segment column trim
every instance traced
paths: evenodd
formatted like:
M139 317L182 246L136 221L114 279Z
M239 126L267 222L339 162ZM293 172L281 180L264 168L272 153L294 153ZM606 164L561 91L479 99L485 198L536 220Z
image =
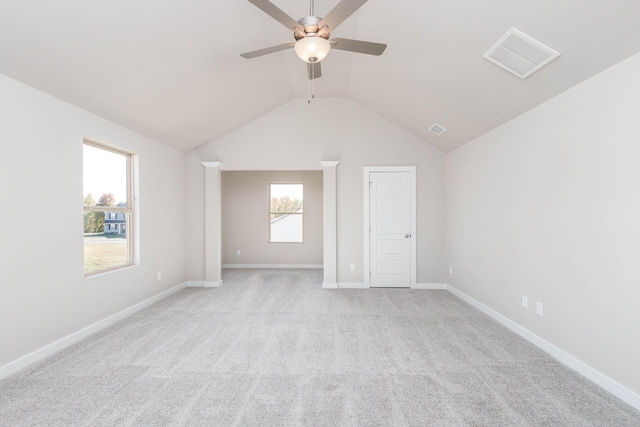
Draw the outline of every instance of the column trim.
M213 162L201 162L202 165L207 168L215 168L220 166L221 162L215 161L216 162L211 161Z
M320 161L323 168L323 288L328 288L333 289L337 288L337 185L336 168L340 161Z
M221 179L220 168L221 162L217 161L212 161L208 162L201 162L205 168L205 276L204 287L217 287L222 284L221 247Z

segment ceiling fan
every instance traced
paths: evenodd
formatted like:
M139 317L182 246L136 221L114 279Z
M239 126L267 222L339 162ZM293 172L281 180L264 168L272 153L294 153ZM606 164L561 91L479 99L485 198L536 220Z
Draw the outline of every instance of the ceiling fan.
M340 38L329 39L330 33L364 4L368 0L341 0L324 18L314 16L314 0L310 0L310 15L296 21L268 0L247 0L292 31L296 42L282 44L241 54L244 58L249 59L293 48L300 59L306 62L309 80L321 77L321 67L320 63L328 54L331 49L335 49L380 56L384 51L387 44L376 43L357 40Z

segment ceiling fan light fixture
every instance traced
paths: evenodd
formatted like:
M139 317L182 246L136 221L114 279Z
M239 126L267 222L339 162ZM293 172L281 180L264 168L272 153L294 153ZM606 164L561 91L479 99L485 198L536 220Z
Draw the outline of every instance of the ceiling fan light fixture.
M314 63L322 61L329 53L331 46L329 41L319 36L307 36L297 41L294 47L294 49L299 58L308 63Z

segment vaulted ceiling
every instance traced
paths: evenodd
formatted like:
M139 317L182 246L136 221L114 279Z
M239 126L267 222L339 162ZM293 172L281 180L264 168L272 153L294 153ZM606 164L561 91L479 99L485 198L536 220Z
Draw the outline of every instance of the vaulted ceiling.
M293 40L292 32L245 0L56 0L0 0L0 72L126 127L187 152L236 129L292 99L308 97L308 83L305 64L290 50L248 60L239 54ZM640 2L636 0L483 0L370 0L330 34L334 37L352 38L388 44L386 51L379 57L334 50L322 63L322 77L315 80L315 97L347 97L447 152L452 150L580 82L640 51ZM525 80L519 79L481 57L513 26L561 53L560 57ZM273 0L274 4L296 20L309 14L309 0ZM339 0L315 0L316 15L325 16ZM439 138L427 129L436 122L448 130Z

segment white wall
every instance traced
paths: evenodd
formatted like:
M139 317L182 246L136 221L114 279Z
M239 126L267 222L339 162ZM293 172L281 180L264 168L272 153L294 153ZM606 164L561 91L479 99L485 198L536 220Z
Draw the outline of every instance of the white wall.
M322 200L322 171L317 171L227 171L222 173L222 264L254 264L323 265ZM269 243L269 183L300 183L304 184L303 243ZM242 251L238 257L237 250Z
M636 393L640 393L640 196L640 55L636 55L447 155L447 235L448 263L454 267L449 283ZM538 300L544 304L544 316L536 316L535 304ZM521 309L521 296L529 297L529 310Z
M363 282L363 167L382 165L417 165L418 207L417 280L421 283L442 283L444 279L444 154L427 143L348 99L335 99L316 99L310 105L303 99L294 100L235 131L204 146L195 152L199 161L221 161L220 170L321 170L320 160L340 160L337 171L338 282ZM204 176L204 169L193 159L189 163L189 206L200 205ZM203 280L203 270L200 260L204 257L202 247L189 243L190 277L192 281ZM196 242L204 232L202 222L199 217L189 228L189 242ZM349 272L350 263L356 264L356 272Z
M186 281L185 155L0 74L0 193L2 225L0 235L0 367L152 296ZM86 279L83 272L83 209L82 166L84 137L123 148L139 154L140 264L131 268ZM162 270L163 280L157 281L157 270Z

